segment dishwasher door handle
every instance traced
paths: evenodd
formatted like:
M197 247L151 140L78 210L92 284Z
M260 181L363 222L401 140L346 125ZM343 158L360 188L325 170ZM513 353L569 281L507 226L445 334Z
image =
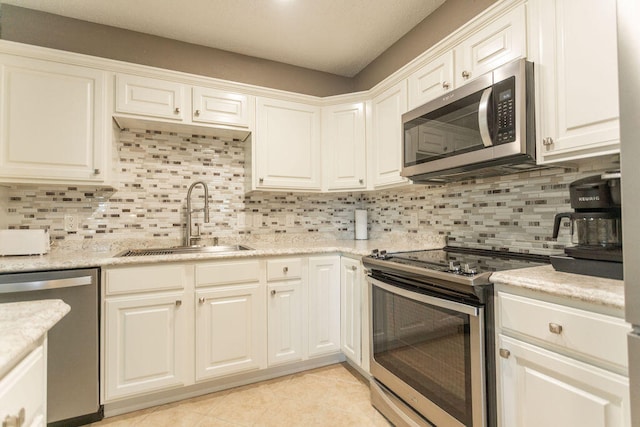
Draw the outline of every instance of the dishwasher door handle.
M92 284L92 276L82 276L80 277L57 279L52 279L37 281L15 282L3 284L0 284L0 294L6 293L45 290L80 286L88 285Z

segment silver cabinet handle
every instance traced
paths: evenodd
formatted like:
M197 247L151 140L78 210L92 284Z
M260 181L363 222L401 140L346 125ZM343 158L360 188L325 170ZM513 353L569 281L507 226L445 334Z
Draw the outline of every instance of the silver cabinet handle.
M180 300L176 300L175 303L176 306L179 307L182 305L182 301Z
M200 304L204 304L206 302L206 298L204 297L200 297L198 300Z
M353 265L355 266L351 266L352 271L356 271L357 270L357 266Z
M554 323L549 323L549 331L554 334L561 334L563 329L562 325L561 325Z
M93 175L99 175L101 172L99 168L95 168L97 169L94 169L93 173L95 174Z
M284 274L288 273L288 267L286 266L284 267L283 268L283 273L286 273Z
M450 88L450 83L449 83L445 81L442 84L443 89L447 90L448 89Z
M471 73L469 71L464 70L461 74L464 79L468 79L470 77Z
M195 110L195 116L199 116L200 114L200 110Z
M554 142L552 138L550 137L547 137L542 140L543 146L551 146Z
M508 349L500 348L499 351L499 355L503 358L508 359L510 356L510 352Z
M270 293L272 296L275 296L277 292L276 290L271 290Z
M359 179L359 184L364 184L364 179Z
M174 111L177 115L178 114L181 112L181 109L178 107L176 107Z
M259 178L259 181L261 184L264 183L264 178Z
M2 427L23 427L26 417L26 412L24 408L21 408L16 416L7 415L3 421Z

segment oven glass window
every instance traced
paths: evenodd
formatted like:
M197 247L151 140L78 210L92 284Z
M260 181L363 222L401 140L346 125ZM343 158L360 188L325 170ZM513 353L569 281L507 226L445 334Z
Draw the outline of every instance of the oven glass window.
M471 425L472 414L471 401L471 381L470 320L468 315L416 301L394 294L373 285L372 303L373 315L373 356L376 362L460 421L466 425Z
M439 109L404 124L404 157L405 166L410 166L484 148L479 129L478 113L482 90L459 100Z

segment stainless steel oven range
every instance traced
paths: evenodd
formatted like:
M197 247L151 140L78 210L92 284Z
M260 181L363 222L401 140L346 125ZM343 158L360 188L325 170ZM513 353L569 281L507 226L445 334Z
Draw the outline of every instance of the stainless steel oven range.
M521 268L550 263L547 256L446 246L442 249L392 253L377 250L362 260L368 272L370 320L371 403L396 426L496 426L493 300L492 288L489 278L493 271Z

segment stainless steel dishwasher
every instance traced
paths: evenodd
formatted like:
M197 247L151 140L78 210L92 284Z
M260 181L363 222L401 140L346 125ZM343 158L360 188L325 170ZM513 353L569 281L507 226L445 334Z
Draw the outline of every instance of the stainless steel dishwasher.
M103 409L99 401L99 280L98 269L88 269L66 270L40 272L0 274L0 303L49 299L61 299L71 307L70 312L56 325L48 333L47 379L47 420L48 426L79 426L103 419Z

